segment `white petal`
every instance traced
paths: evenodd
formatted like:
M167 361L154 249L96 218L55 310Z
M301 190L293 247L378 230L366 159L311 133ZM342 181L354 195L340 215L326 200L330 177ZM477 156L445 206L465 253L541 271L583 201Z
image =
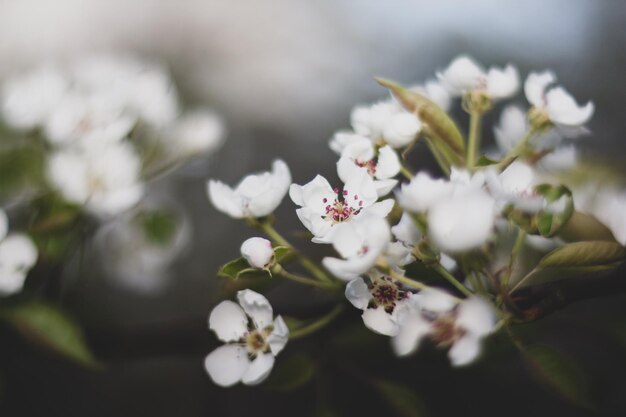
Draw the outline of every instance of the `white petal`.
M8 218L4 210L0 209L0 241L6 237L8 230Z
M333 135L330 141L329 146L335 153L340 154L347 146L351 144L365 139L369 141L369 139L365 136L351 132L338 132Z
M377 307L376 309L368 308L363 312L362 317L365 326L377 333L388 336L394 336L398 330L397 324L393 321L391 316L384 310L384 307Z
M433 205L451 193L452 189L448 182L442 179L434 179L428 174L424 172L420 172L407 184L402 184L397 194L398 203L406 210L414 212L425 212L430 209Z
M405 356L415 352L418 348L422 339L430 333L431 329L430 323L423 319L419 313L419 312L413 310L411 313L405 315L400 321L398 332L391 340L394 353L399 356Z
M400 220L396 225L391 228L391 231L397 240L401 241L407 245L415 245L421 238L421 233L415 224L415 223L409 214L405 212L402 216Z
M272 324L273 312L272 307L267 299L262 295L254 291L247 289L238 291L237 296L239 303L247 315L251 317L255 325L258 329L262 329Z
M494 67L489 69L486 79L486 89L489 96L495 99L507 98L513 96L519 88L520 81L519 78L519 74L516 68L509 64L503 69Z
M350 281L346 286L345 291L345 295L348 300L357 308L362 310L366 309L372 297L368 287L362 278L358 277Z
M501 151L505 153L513 149L524 136L528 129L528 125L526 115L519 107L510 105L505 108L502 112L499 120L499 124L494 128L494 133L497 145Z
M427 311L439 314L448 312L454 308L457 304L455 298L445 291L430 287L419 292L419 295L416 300L420 308Z
M476 336L483 336L489 334L492 330L495 323L495 317L492 307L485 301L478 297L471 297L460 303L456 321L456 325L464 329L468 332Z
M270 374L275 361L274 356L270 353L260 353L255 359L250 362L250 365L242 377L242 382L247 385L256 385L264 381Z
M279 206L289 189L291 182L291 176L289 168L283 160L275 160L272 165L272 171L269 173L264 173L247 177L238 185L236 190L247 202L246 210L254 217L261 217L269 215Z
M223 387L229 387L239 382L242 378L250 366L250 363L246 349L237 345L223 345L210 353L205 359L204 365L206 370L214 383Z
M409 145L415 138L417 134L421 129L421 123L415 115L406 112L393 115L385 127L383 134L385 142L394 148L400 148Z
M345 183L351 178L364 174L368 175L367 168L358 166L355 161L347 157L342 156L337 163L337 172L339 177L341 181Z
M483 71L477 63L473 59L466 55L462 55L454 59L447 68L443 72L437 73L437 76L447 90L454 96L459 96L466 92L476 89L480 84L485 75Z
M360 215L364 216L365 214L381 218L385 218L392 210L395 203L393 199L389 198L375 203L366 208L362 211Z
M273 323L273 329L267 340L271 351L274 356L278 355L282 350L285 346L288 340L289 334L289 330L286 324L281 316L277 316Z
M241 254L253 268L264 268L270 263L274 256L274 251L271 243L269 240L259 237L252 237L243 242L240 249Z
M378 160L377 160L375 177L380 180L392 178L396 176L400 171L400 162L397 153L389 146L385 146L379 149Z
M235 195L234 189L219 181L209 180L207 189L210 200L215 207L216 208L226 214L234 218L240 218L244 217L241 199Z
M562 172L573 168L576 164L578 160L578 152L576 147L572 145L567 146L561 146L542 158L539 163L540 166L543 170L553 172Z
M533 72L528 75L524 85L524 89L527 100L535 107L542 108L545 106L545 92L548 86L556 81L556 76L550 71L545 71L540 73Z
M6 268L0 264L0 294L5 294L7 295L14 294L22 290L26 278L26 274L24 271Z
M378 197L383 197L390 193L396 186L398 184L398 180L392 179L388 179L390 180L380 180L374 181L374 183Z
M209 317L209 328L214 331L219 339L226 342L236 341L244 337L248 330L248 319L244 311L235 303L226 299L216 306L212 311Z
M480 339L470 335L466 335L456 341L449 351L448 354L450 360L453 366L463 366L469 364L477 358L480 352Z
M588 102L583 106L579 106L575 101L570 94L566 92L563 88L559 87L550 90L546 95L547 105L546 109L550 120L556 124L568 126L581 126L588 122L592 116L594 111L594 106L592 102Z
M11 234L1 241L0 242L0 265L10 271L20 271L24 273L30 269L36 262L38 255L37 248L28 236L21 234Z

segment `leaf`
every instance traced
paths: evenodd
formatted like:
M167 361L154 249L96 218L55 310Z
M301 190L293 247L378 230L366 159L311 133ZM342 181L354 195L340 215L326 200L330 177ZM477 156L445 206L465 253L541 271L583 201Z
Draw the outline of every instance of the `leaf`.
M372 383L381 396L390 406L393 411L398 415L404 417L421 417L426 415L426 410L423 402L412 390L405 386L395 382L386 380L377 380Z
M140 224L147 240L156 245L164 246L169 244L176 233L178 222L175 214L166 210L152 210L139 213L136 218L136 219Z
M589 388L587 381L584 374L577 366L575 362L569 360L555 350L549 347L536 345L528 347L523 350L525 358L530 366L532 374L540 381L556 391L564 398L579 406L589 409L593 407L590 397Z
M616 242L598 241L589 241L585 242L578 242L567 244L552 251L542 258L539 264L539 268L558 268L581 267L607 266L622 262L626 256L626 250L623 246Z
M287 263L295 254L291 247L285 246L275 246L274 249L275 262L279 264Z
M305 354L295 354L280 362L269 378L265 385L266 388L277 391L290 391L301 387L309 382L313 378L317 371L317 366L311 357Z
M444 142L458 157L463 158L464 154L464 143L463 136L454 122L439 106L429 99L422 95L407 89L392 81L376 78L377 82L390 90L394 97L409 111L416 114L420 119L424 123L429 127L435 138Z
M616 241L614 236L610 229L594 217L588 214L576 211L575 211L567 222L563 226L559 232L559 236L567 241L609 241L614 242Z
M92 368L99 368L101 364L95 358L85 342L83 334L77 323L66 313L51 305L38 302L30 302L8 308L2 312L1 317L6 320L13 326L27 339L79 363Z
M251 268L249 264L245 258L240 257L222 266L218 271L218 276L235 280L241 278L257 278L262 279L267 278L271 278L271 273L267 270L263 269Z
M492 165L498 164L500 162L499 161L494 160L484 155L482 155L478 160L476 164L477 167L486 167Z

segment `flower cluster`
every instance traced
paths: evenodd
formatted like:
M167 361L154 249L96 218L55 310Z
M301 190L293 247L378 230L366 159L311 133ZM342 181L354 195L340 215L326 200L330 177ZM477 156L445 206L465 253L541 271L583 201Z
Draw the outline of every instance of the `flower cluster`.
M6 213L0 209L0 294L5 295L13 294L19 292L22 288L28 272L36 263L38 252L36 247L29 237L20 233L8 233L9 229L8 219Z
M406 89L390 81L378 80L393 93L389 100L355 107L351 114L351 129L338 132L330 139L330 149L338 155L336 187L320 174L305 184L291 184L291 173L283 161L274 161L272 171L245 177L235 189L211 179L208 185L209 198L217 209L236 219L245 218L273 241L255 236L242 244L242 257L225 265L219 274L236 278L257 271L332 291L345 282L345 297L361 314L365 327L390 338L394 353L401 356L415 352L425 339L447 352L453 366L467 365L479 356L482 339L503 326L508 326L527 317L511 296L521 288L534 283L539 270L562 267L571 270L589 260L595 266L613 267L624 259L624 198L612 198L600 208L582 204L581 209L598 217L594 220L575 210L576 190L562 173L576 165L576 155L571 140L589 132L585 126L594 112L593 102L580 106L561 86L555 86L556 77L550 71L530 73L523 84L529 110L506 105L493 132L498 147L480 157L481 118L501 101L515 96L522 84L518 70L513 65L484 69L470 57L461 56L423 85ZM254 298L265 310L265 319L259 323L239 292L242 309L254 319L252 325L238 306L226 300L211 312L210 326L222 341L239 343L220 348L207 357L207 370L216 383L226 386L239 382L257 383L267 375L277 352L271 345L278 329L281 350L288 335L282 324L270 324L272 315L265 299L255 293ZM296 207L296 213L314 243L331 246L338 255L324 257L319 265L297 251L273 227L272 213L287 193ZM442 172L413 171L408 167L408 151L425 143ZM469 133L466 139L447 112L456 97L469 116ZM537 265L522 265L520 252L541 247L545 255ZM312 276L297 275L285 270L287 262L296 259ZM433 272L440 282L413 275L425 268ZM331 315L320 318L317 328L329 322ZM309 332L295 326L292 336ZM289 259L280 255L286 248L294 255ZM506 253L504 263L498 254Z

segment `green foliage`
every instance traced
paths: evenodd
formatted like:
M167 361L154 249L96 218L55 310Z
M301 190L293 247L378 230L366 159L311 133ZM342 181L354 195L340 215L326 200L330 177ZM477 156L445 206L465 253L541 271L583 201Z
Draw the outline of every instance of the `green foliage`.
M559 232L559 236L567 241L615 241L613 234L609 228L592 216L588 214L576 211L574 211L571 217L563 226Z
M171 243L176 231L178 224L178 220L173 212L165 210L155 210L151 211L146 211L138 214L136 219L140 224L147 241L155 245L164 246Z
M82 332L77 323L66 313L51 305L40 302L30 302L5 308L0 314L0 318L4 319L15 328L28 340L46 349L54 352L85 366L92 368L97 368L101 366L95 358L86 343Z
M589 409L593 407L590 396L588 383L582 371L575 362L569 360L559 352L547 346L542 346L536 345L524 349L524 356L531 369L532 375L545 385L553 389L565 399L581 407Z
M44 181L45 156L42 148L37 146L16 146L9 149L0 149L0 198L5 198L25 187L34 187L42 185ZM17 141L21 141L24 138L13 138Z
M279 362L276 368L272 373L265 385L266 388L276 391L284 392L293 390L301 387L308 383L317 373L317 366L311 357L305 354L295 354Z
M422 417L427 415L423 400L412 390L405 386L393 381L383 380L375 380L373 385L379 394L389 405L396 415L404 417Z
M240 278L259 278L257 279L271 278L271 272L265 269L251 268L245 258L241 257L229 262L221 267L218 272L218 276L225 278L228 278L236 280Z

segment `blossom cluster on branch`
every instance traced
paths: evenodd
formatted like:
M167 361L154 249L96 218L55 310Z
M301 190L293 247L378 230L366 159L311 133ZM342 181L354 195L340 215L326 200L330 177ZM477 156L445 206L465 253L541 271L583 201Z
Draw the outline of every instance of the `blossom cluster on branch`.
M577 167L578 161L573 141L589 133L586 125L594 113L594 103L579 104L557 81L552 71L530 72L522 85L529 109L513 105L503 107L498 125L493 128L497 148L481 153L482 117L502 102L515 96L523 83L515 66L483 68L470 57L460 56L424 84L407 88L381 78L377 81L392 92L390 99L355 107L350 116L351 128L337 133L329 140L330 149L338 155L336 187L321 174L304 183L293 183L287 163L276 159L271 171L247 176L234 188L214 179L208 182L209 199L218 210L234 218L243 219L267 236L247 239L240 248L242 257L225 264L218 274L234 279L245 277L264 279L277 276L335 294L343 287L346 300L360 311L364 326L391 339L392 350L399 356L413 354L426 340L447 351L453 366L467 365L479 357L483 338L502 328L529 319L516 300L517 292L526 287L557 282L571 274L614 268L624 260L626 239L626 200L612 189L601 208L590 203L589 192L569 182L568 173ZM322 328L338 315L335 309L308 325L285 326L280 316L272 322L272 310L266 298L249 289L238 292L240 307L227 300L212 311L209 324L220 340L229 343L207 355L206 369L215 383L226 387L240 382L251 385L261 383L270 372L275 358L289 338L299 338ZM295 206L296 215L315 243L329 246L335 253L316 262L296 248L275 229L272 214L287 194ZM408 166L409 152L422 144L431 152L441 171L434 174ZM470 119L466 136L448 113L457 98ZM529 250L539 251L543 257L534 265L523 264L520 253ZM293 273L290 264L297 262L305 274ZM430 271L428 278L413 271ZM340 308L346 302L337 297Z

